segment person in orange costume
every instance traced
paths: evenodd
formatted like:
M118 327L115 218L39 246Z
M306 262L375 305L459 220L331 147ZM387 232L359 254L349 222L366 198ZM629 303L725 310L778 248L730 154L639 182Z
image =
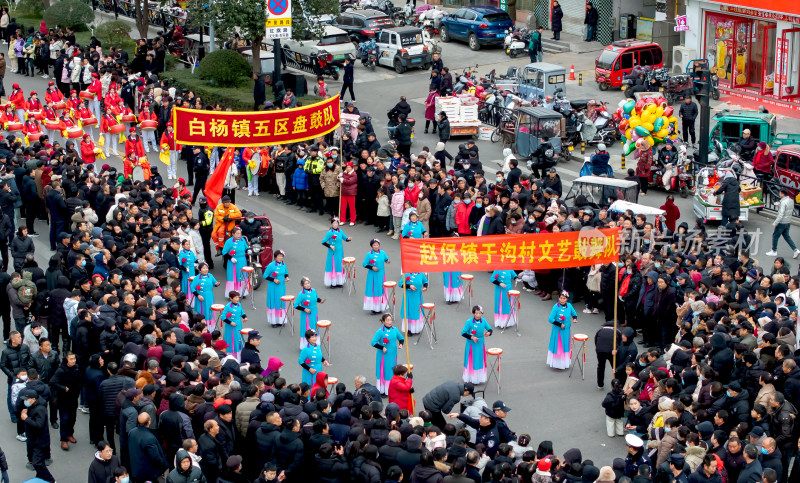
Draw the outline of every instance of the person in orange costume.
M123 159L123 170L124 178L129 178L132 174L134 169L139 163L139 157L133 152L132 152Z
M125 143L125 151L126 157L133 153L136 155L137 159L140 158L145 157L145 153L143 144L140 136L136 132L136 128L132 126L129 130L129 134L128 138Z
M84 132L80 147L81 157L85 163L89 164L95 162L95 146L89 135Z
M226 233L234 228L235 224L234 220L243 216L238 207L232 203L230 197L226 195L221 198L221 201L214 210L215 225L212 234L212 238L217 248L217 255L220 255L225 241L225 237Z

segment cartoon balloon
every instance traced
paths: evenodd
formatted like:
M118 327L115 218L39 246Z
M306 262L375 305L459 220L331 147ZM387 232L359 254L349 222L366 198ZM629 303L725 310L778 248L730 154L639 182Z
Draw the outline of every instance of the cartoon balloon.
M635 132L641 136L648 136L651 129L647 129L644 125L640 125L635 128Z
M661 131L662 128L665 124L665 119L662 117L657 117L653 124L655 132L656 131Z
M620 131L624 132L625 131L627 130L628 126L628 120L624 119L620 121L619 126Z

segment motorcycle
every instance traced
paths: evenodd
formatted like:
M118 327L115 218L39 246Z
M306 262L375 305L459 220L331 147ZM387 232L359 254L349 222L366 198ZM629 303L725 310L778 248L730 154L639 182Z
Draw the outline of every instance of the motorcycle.
M259 255L262 250L261 244L257 243L250 244L248 240L250 247L246 252L247 262L247 266L254 268L252 272L252 278L251 282L253 291L257 290L261 285L263 278L263 272L264 268L262 267Z
M505 37L503 47L506 54L513 58L519 55L527 54L528 50L528 42L530 38L528 31L528 29L524 27L520 29L509 29Z
M374 71L377 65L377 47L373 38L368 42L364 42L360 43L358 49L359 55L361 59L362 65L369 68Z
M479 119L483 122L493 125L498 125L500 120L501 115L503 108L503 100L499 93L494 89L490 87L486 92L486 95L482 102L478 112Z

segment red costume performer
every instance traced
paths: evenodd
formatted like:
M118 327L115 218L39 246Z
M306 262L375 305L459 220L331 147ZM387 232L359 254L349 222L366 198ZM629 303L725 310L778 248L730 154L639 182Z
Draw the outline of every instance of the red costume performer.
M81 156L85 164L86 163L95 163L95 147L94 143L90 138L88 134L84 134L82 139L80 148Z
M127 139L125 143L125 150L126 158L132 153L136 155L136 159L143 157L145 157L145 153L143 144L141 139L136 132L136 128L132 127L129 130L130 134Z

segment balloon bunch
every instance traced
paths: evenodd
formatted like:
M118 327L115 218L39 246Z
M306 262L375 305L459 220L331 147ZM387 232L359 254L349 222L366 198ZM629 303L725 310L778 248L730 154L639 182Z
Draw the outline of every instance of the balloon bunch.
M634 149L638 151L645 150L664 142L668 138L674 140L677 136L677 119L674 115L674 110L662 96L656 98L652 97L643 98L638 100L630 99L620 101L619 106L614 115L620 119L619 126L620 132L624 134L625 141L623 152L628 156Z

